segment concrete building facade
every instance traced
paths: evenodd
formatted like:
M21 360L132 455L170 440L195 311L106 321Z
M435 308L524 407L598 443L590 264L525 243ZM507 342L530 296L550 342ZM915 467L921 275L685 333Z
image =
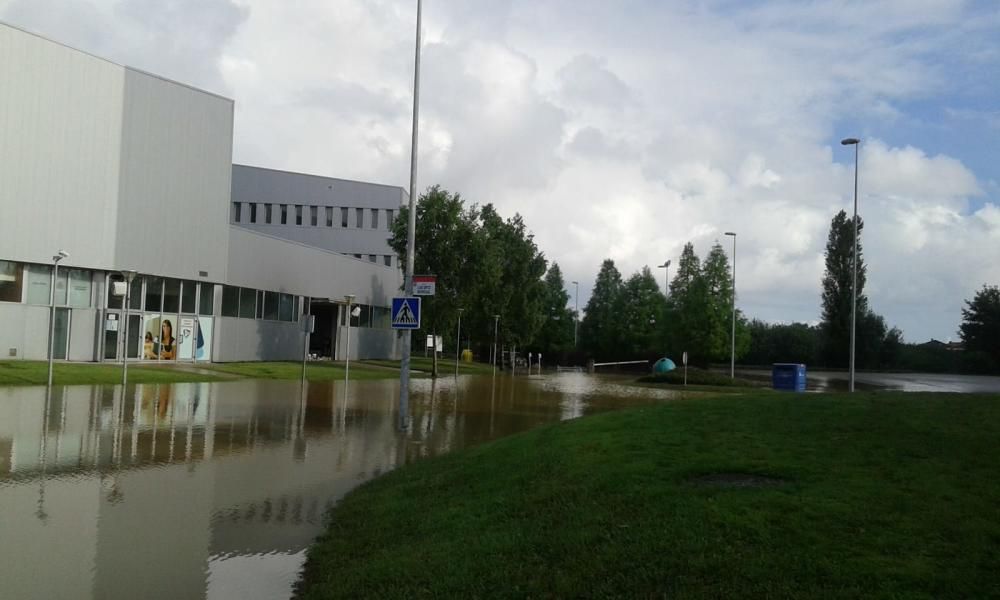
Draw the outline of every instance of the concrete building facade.
M230 223L235 181L243 194L258 193L232 164L233 100L104 60L0 23L0 234L0 358L45 359L51 303L55 305L55 358L82 361L121 360L123 353L136 360L271 360L300 358L303 352L305 312L316 314L317 332L311 336L310 351L321 356L388 357L396 355L397 337L389 327L388 306L402 279L397 265L345 256L338 246ZM364 189L400 189L338 180L338 202L371 210ZM350 350L341 342L346 326L345 296L350 293L361 307ZM385 250L385 232L371 227L349 247ZM130 289L127 344L124 299L115 293L124 270L138 273ZM59 263L53 286L52 258L61 249L70 255ZM288 204L310 206L308 197L296 198L292 189Z

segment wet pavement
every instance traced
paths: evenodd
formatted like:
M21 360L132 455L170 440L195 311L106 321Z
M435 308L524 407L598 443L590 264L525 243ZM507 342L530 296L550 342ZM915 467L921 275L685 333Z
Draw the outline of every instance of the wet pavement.
M398 381L310 383L263 381L128 386L124 395L120 386L69 386L52 388L0 388L0 598L288 598L310 542L322 530L325 512L352 488L399 465L555 421L618 408L658 402L676 397L673 392L622 385L625 380L566 373L531 377L468 377L413 381L410 427L405 434L397 432Z
M874 373L858 372L855 377L856 389L876 391L935 392L980 393L1000 393L1000 376L987 376L911 373ZM849 388L848 371L807 371L807 388L811 391L845 391ZM756 369L737 370L738 376L769 381L771 376L770 370Z

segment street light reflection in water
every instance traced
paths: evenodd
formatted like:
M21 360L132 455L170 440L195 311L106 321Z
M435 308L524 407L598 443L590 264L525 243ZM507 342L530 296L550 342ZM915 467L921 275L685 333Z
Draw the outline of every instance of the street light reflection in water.
M7 598L201 598L272 598L289 596L309 544L322 529L326 511L352 488L399 465L558 420L671 398L671 392L628 387L612 380L568 373L541 378L467 377L413 381L410 428L401 434L396 423L397 380L308 383L268 381L143 385L104 386L20 387L0 389L0 597Z

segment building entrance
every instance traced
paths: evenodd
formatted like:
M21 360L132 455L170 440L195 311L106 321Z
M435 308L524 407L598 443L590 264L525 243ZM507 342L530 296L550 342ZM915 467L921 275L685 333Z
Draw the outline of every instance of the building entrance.
M315 317L315 327L309 341L309 353L323 359L332 359L336 343L336 324L338 305L330 302L319 302L314 300L311 305L312 313Z

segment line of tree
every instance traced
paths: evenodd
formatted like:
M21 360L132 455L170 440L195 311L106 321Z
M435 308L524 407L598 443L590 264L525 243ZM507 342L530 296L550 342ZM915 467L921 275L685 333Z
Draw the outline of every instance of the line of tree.
M442 335L447 349L454 352L460 309L462 324L462 346L470 348L482 360L488 360L491 354L495 324L499 343L524 349L530 346L548 352L565 351L572 346L574 315L566 306L568 298L558 264L549 266L520 215L505 220L491 204L467 206L461 195L433 186L421 195L417 203L416 251L414 273L436 275L436 294L422 298L422 334ZM390 245L402 261L406 260L408 208L404 206L391 226ZM424 348L423 335L413 337L414 349Z
M675 275L669 286L669 295L665 298L647 265L624 282L612 259L606 259L600 268L580 329L581 347L596 360L655 359L666 355L679 359L683 352L688 352L691 364L703 365L728 359L731 352L733 290L728 257L719 243L713 244L703 264L695 252L692 244L688 242L683 249ZM748 325L741 311L736 312L736 358L746 353L750 342Z

